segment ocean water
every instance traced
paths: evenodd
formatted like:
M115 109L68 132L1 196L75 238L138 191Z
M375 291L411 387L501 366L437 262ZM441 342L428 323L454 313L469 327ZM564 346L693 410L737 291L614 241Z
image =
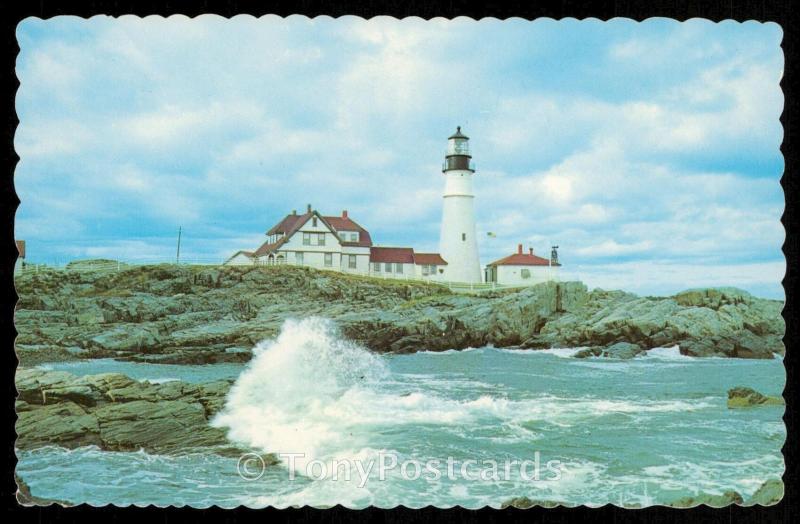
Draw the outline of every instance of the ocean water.
M249 365L173 366L118 362L107 360L53 364L48 366L78 374L118 371L139 379L201 381L237 377L224 409L211 423L228 430L229 438L256 453L280 453L280 464L264 468L252 457L241 460L194 451L178 456L105 452L93 447L70 450L53 447L18 452L18 472L36 496L76 503L132 505L250 506L343 505L350 507L496 506L514 497L592 505L643 506L668 503L683 496L736 490L747 498L767 479L780 477L785 469L781 449L785 439L782 407L730 410L726 406L726 391L733 386L748 386L770 395L780 395L786 377L781 359L762 361L684 357L674 348L661 348L629 361L572 358L575 349L537 351L485 348L405 355L374 355L340 337L332 324L319 318L287 322L277 339L260 343Z

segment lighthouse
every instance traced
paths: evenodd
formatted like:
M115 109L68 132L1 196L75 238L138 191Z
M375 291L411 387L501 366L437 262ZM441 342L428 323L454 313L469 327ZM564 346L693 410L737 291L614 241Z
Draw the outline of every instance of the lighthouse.
M472 178L474 174L474 169L469 148L469 139L458 127L455 133L449 137L445 161L442 171L445 177L445 184L443 198L443 212L440 237L440 253L448 265L444 277L448 281L471 283L481 283L481 275L474 215L474 199Z

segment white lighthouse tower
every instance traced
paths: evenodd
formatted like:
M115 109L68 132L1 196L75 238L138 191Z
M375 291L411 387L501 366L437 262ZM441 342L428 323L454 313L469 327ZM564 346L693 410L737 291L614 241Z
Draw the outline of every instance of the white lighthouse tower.
M472 179L474 171L469 148L469 138L462 133L459 126L454 134L450 136L443 171L445 178L445 187L443 197L443 213L440 240L440 253L447 262L447 268L444 277L447 280L456 282L481 283L481 274L477 243L474 213L474 199Z

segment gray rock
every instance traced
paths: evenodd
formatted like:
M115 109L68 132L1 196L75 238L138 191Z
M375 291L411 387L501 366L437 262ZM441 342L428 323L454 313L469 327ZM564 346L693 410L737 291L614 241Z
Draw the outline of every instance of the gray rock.
M71 504L63 501L47 499L33 495L27 483L15 472L15 481L17 485L16 499L20 505L27 506L48 506L54 504L58 504L65 507L73 506Z
M629 359L644 352L644 351L639 345L626 342L618 342L604 349L602 355L610 358Z
M419 282L398 282L291 267L195 267L170 265L121 267L119 271L94 271L108 263L84 264L71 270L21 274L15 277L20 303L16 318L20 359L27 364L84 357L112 357L144 362L177 363L243 362L250 358L252 353L231 348L250 348L259 341L275 335L286 318L320 315L336 320L344 335L377 352L437 351L485 345L535 347L606 347L608 355L628 358L635 348L613 348L620 341L643 348L679 345L685 355L767 359L785 352L782 341L784 330L780 301L759 299L735 288L689 290L672 297L641 297L619 291L592 290L578 282L549 282L518 290L503 290L481 295L454 294L443 286ZM77 346L86 352L73 355L67 351Z
M784 482L780 479L769 479L761 485L758 489L746 503L746 505L755 505L770 506L779 503L782 499L784 495Z
M84 406L94 406L101 397L96 390L88 386L80 385L70 385L63 387L46 389L42 390L42 404L50 404L60 402L66 400L71 401Z
M760 393L750 388L744 387L738 387L728 390L727 404L728 408L737 408L774 405L784 405L785 401L783 397L767 396Z
M18 436L16 444L18 448L33 448L53 444L71 448L90 445L101 445L97 418L85 408L69 401L65 401L55 404L42 406L18 413L16 428Z
M704 493L694 496L683 497L672 502L666 505L673 507L680 508L690 508L702 505L706 505L713 508L722 508L734 504L743 505L743 500L741 495L734 491L730 490L720 494L708 494Z
M522 496L524 497L516 497L502 503L501 509L505 509L511 507L519 509L528 509L534 507L553 508L561 506L568 507L574 507L574 504L565 503L556 501L532 499Z
M140 351L147 352L157 345L159 340L157 327L130 323L123 326L119 326L92 338L87 342L91 346L110 351Z
M113 373L79 377L67 373L23 368L17 372L18 389L30 400L18 400L16 404L18 419L16 428L18 434L17 447L27 449L53 444L70 448L94 444L106 450L144 450L162 453L178 453L202 449L224 454L236 453L238 448L227 441L223 430L210 427L208 420L223 407L225 397L231 386L231 381L217 381L204 384L189 384L178 381L156 384L135 381L124 375Z
M644 349L639 345L626 342L617 342L606 347L598 346L594 346L582 349L573 354L573 358L601 357L619 359L631 359L638 355L645 353Z
M136 400L128 402L108 404L95 411L99 426L100 436L104 449L121 451L142 449L158 452L184 452L202 448L208 448L228 444L223 430L208 425L203 406L198 402L163 400L156 402L141 400Z

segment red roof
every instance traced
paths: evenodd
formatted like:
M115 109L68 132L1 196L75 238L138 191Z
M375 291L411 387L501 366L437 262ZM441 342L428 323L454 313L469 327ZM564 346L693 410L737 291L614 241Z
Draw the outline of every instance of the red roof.
M393 247L372 247L370 250L370 262L414 263L414 255L413 248Z
M359 241L357 242L341 241L342 245L349 246L368 247L372 246L371 236L368 231L347 216L325 216L324 219L330 226L338 232L359 232Z
M549 266L550 266L550 260L531 254L516 253L493 262L487 265L493 266L506 265ZM560 266L560 264L553 264L553 266Z
M448 263L442 258L440 254L436 253L414 253L415 263L418 265L447 265Z
M288 237L283 237L276 242L272 243L266 242L259 247L254 253L255 257L260 257L268 254L276 250L285 243Z
M348 231L359 232L359 241L355 242L341 241L342 245L361 247L368 247L372 246L371 236L368 231L347 216L322 216L315 212L308 212L301 215L294 214L290 214L285 217L268 231L266 233L267 235L284 234L289 237L293 234L310 218L312 214L316 214L333 229L338 232Z
M308 217L312 214L310 212L301 215L293 214L288 215L268 231L267 230L266 235L271 235L281 233L289 234L289 232L303 224Z
M16 240L16 246L19 254L19 258L25 258L26 250L26 245L25 240Z

